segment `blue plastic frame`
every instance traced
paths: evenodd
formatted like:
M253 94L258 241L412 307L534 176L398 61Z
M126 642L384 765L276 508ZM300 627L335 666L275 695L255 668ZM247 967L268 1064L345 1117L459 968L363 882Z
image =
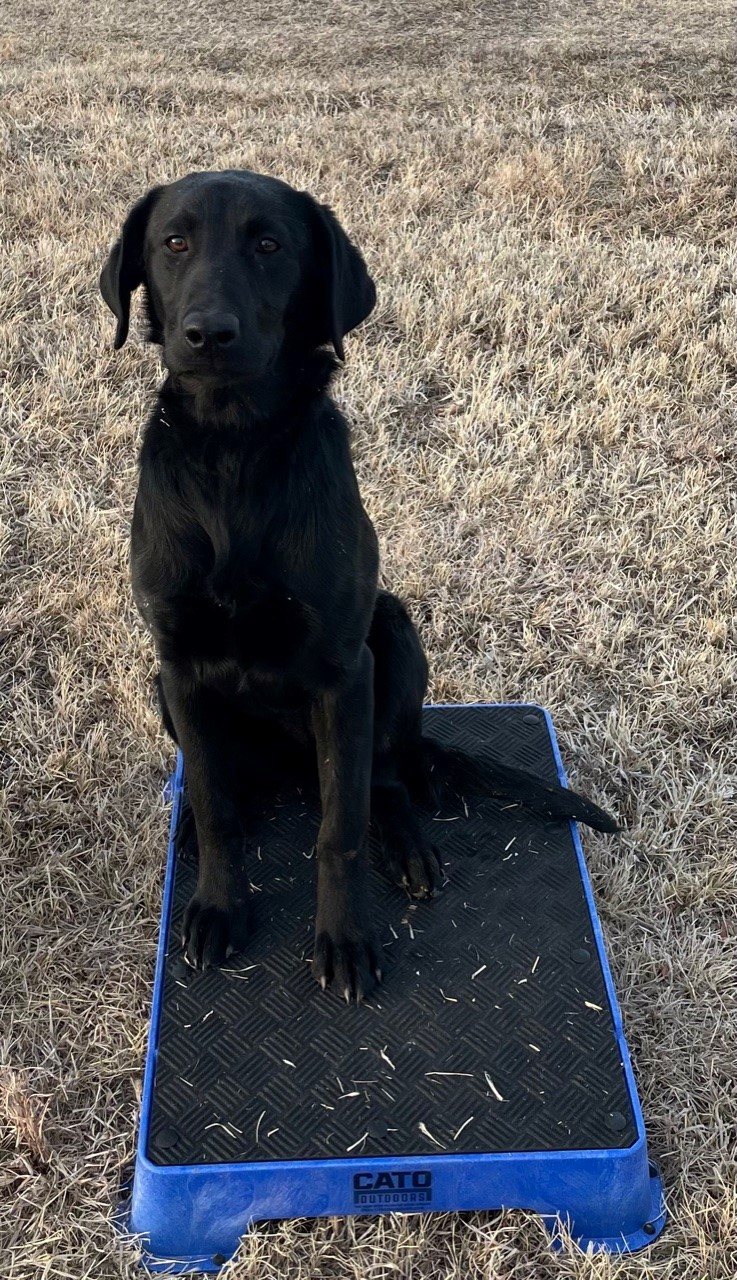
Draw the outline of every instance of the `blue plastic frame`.
M258 1220L390 1212L456 1211L517 1208L541 1214L557 1246L566 1231L583 1249L619 1253L632 1252L651 1244L662 1231L666 1218L662 1185L656 1166L648 1160L644 1125L621 1018L578 830L571 824L577 857L637 1130L637 1140L631 1147L603 1150L323 1159L218 1165L156 1166L146 1156L155 1078L166 947L174 883L175 854L173 840L182 796L183 764L181 753L167 791L173 803L136 1162L125 1232L138 1236L149 1269L177 1275L193 1271L216 1271L234 1253L243 1234ZM354 1174L390 1173L397 1185L420 1167L432 1174L431 1201L424 1194L408 1204L398 1189L393 1203L355 1203ZM550 714L535 704L491 704L524 706L544 714L561 784L568 785Z

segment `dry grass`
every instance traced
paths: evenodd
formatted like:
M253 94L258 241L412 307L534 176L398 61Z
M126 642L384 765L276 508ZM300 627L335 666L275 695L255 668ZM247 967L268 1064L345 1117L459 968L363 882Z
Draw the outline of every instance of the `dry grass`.
M140 423L158 372L155 353L134 342L114 358L111 321L96 291L97 272L126 205L149 184L196 168L249 167L278 174L331 200L367 253L382 299L373 320L351 340L340 395L355 424L355 453L366 502L380 532L386 580L406 593L432 653L436 699L537 699L552 709L575 780L628 819L621 840L587 839L587 848L646 1113L652 1152L664 1168L672 1225L646 1256L621 1261L549 1254L539 1223L522 1215L455 1215L272 1225L253 1231L227 1277L359 1280L546 1280L732 1280L737 1271L736 1147L737 945L734 840L735 755L733 331L730 7L715 0L607 5L412 2L198 4L9 1L3 46L1 368L7 372L0 443L2 486L2 886L3 890L0 1253L9 1280L135 1276L134 1258L114 1241L110 1220L119 1177L133 1150L161 890L166 819L158 796L172 759L148 694L153 651L131 609L125 561Z

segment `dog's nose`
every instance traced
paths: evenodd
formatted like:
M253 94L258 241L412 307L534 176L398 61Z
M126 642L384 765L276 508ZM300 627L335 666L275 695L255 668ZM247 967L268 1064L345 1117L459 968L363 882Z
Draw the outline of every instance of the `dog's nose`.
M235 342L239 335L239 322L237 317L228 313L213 312L207 313L191 312L184 319L184 336L187 343L194 351L209 348L213 350L224 348Z

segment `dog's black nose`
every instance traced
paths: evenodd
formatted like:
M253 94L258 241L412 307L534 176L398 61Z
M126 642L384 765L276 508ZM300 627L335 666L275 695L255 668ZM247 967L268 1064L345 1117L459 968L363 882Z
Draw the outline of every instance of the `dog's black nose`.
M224 348L232 344L239 337L239 320L233 314L212 312L208 313L191 312L184 319L184 336L187 343L194 351L209 348L213 350Z

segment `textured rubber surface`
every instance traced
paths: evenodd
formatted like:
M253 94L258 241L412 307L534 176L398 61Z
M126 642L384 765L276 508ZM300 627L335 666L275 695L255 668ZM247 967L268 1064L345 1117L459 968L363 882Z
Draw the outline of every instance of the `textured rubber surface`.
M184 908L195 886L196 868L183 857L178 859L147 1156L158 1166L387 1155L626 1148L636 1141L636 1130L571 832L567 824L546 825L516 808L469 800L467 816L462 805L425 816L429 836L441 851L448 882L434 902L415 904L385 878L375 857L374 899L386 956L386 977L379 991L362 1007L348 1006L336 995L321 992L310 976L314 899L313 849L318 814L299 801L271 808L255 838L251 875L255 888L250 947L223 970L194 973L181 959L179 935ZM527 707L427 708L426 732L480 754L490 751L553 781L558 777L545 719Z

